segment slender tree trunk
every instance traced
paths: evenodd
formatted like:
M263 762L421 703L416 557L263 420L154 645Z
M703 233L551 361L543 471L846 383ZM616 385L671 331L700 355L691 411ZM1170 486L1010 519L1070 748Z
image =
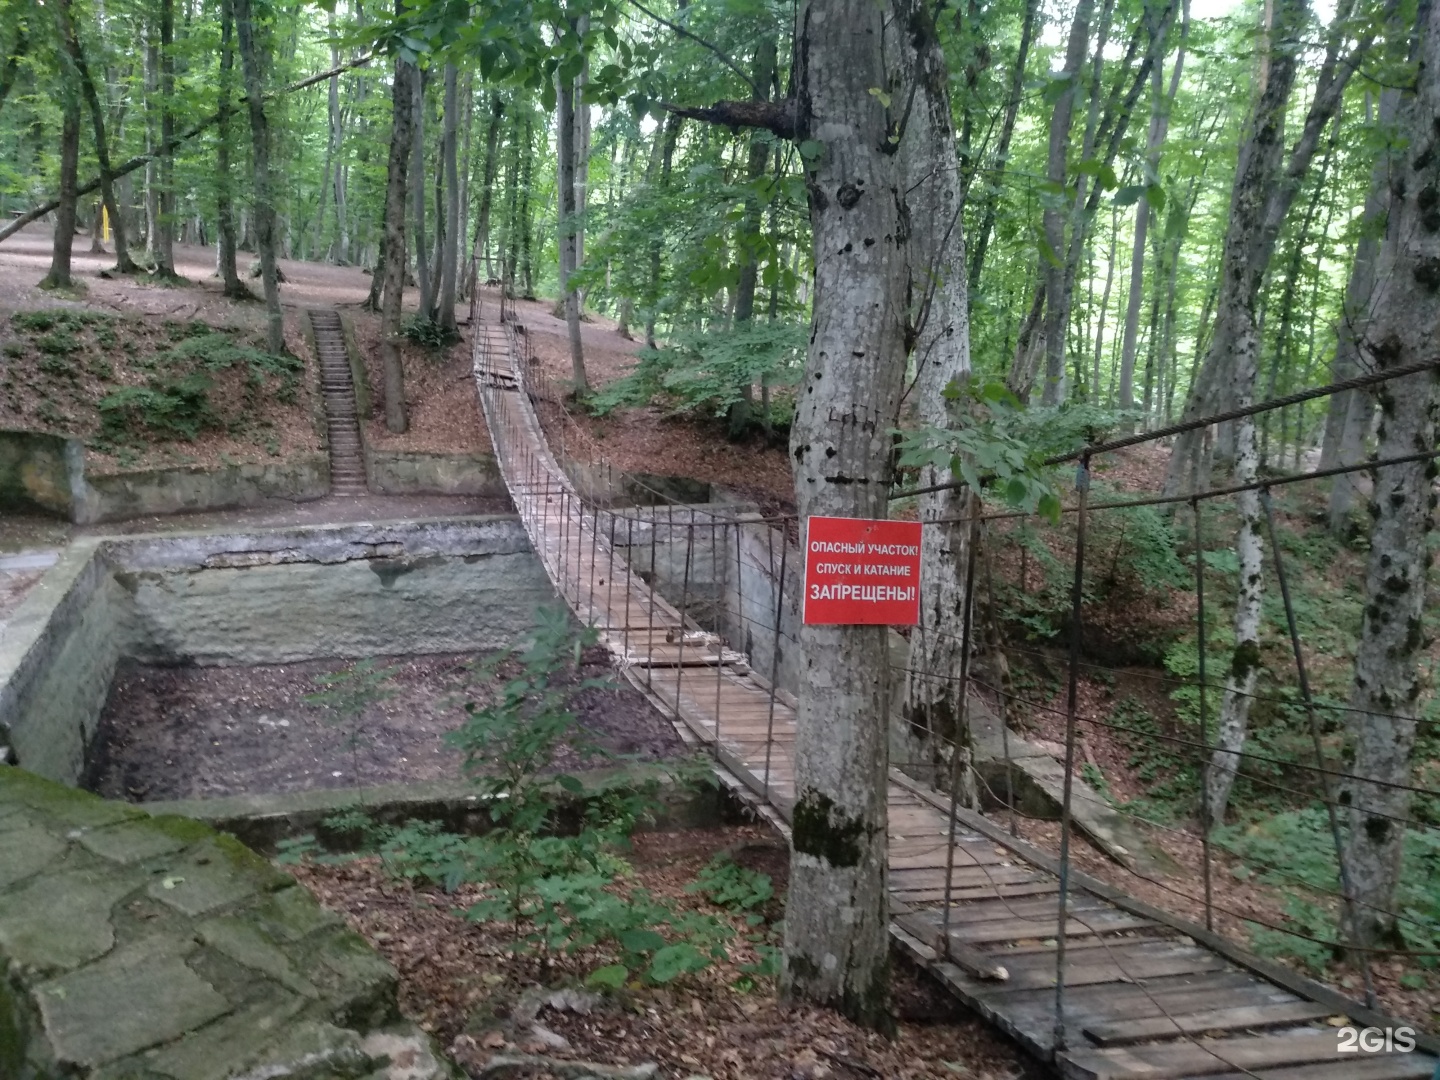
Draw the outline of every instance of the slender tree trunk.
M1039 18L1041 5L1040 0L1026 0L1019 44L1015 63L1011 70L1005 109L995 151L990 160L990 168L994 174L986 181L982 221L975 233L970 259L968 289L971 294L978 291L980 278L999 207L999 196L1003 186L1003 173L1008 168L1009 151L1023 94L1026 63Z
M1421 689L1417 663L1426 643L1423 625L1435 497L1433 460L1422 460L1372 469L1371 530L1366 580L1366 605L1357 652L1347 725L1354 748L1353 773L1362 778L1349 785L1350 823L1344 855L1359 906L1349 932L1358 945L1405 945L1393 914L1403 865L1404 819L1409 815L1411 770ZM1386 234L1379 259L1380 292L1373 319L1364 327L1361 351L1382 372L1432 358L1440 332L1440 218L1435 209L1440 170L1440 5L1421 3L1419 13L1419 76L1414 100L1404 104L1403 129L1410 135L1403 154L1405 182L1391 185ZM1433 371L1380 385L1374 394L1382 417L1375 460L1435 451L1440 408Z
M1095 340L1091 394L1092 401L1097 404L1101 403L1101 365L1107 316L1115 272L1118 234L1119 211L1117 206L1112 213L1112 225L1107 262L1107 270L1098 320L1098 328Z
M524 130L525 134L524 151L521 163L520 209L519 219L521 230L521 277L523 281L523 296L527 299L533 299L535 295L533 275L533 226L531 192L532 158L534 143L533 118L527 114Z
M454 64L447 64L445 70L444 105L445 111L442 155L444 166L446 190L445 237L441 260L439 308L439 324L444 329L453 331L456 326L455 313L460 242L460 191L457 159L459 110L458 93L458 72Z
M1043 232L1046 250L1042 251L1041 264L1046 297L1045 332L1045 369L1041 404L1052 406L1059 404L1063 391L1065 314L1063 299L1065 288L1065 268L1064 264L1066 215L1063 206L1051 203L1043 211ZM1079 90L1081 68L1086 57L1095 0L1078 0L1066 47L1064 67L1060 77L1066 81L1051 114L1047 158L1047 181L1062 191L1067 184L1067 161L1075 100Z
M224 295L235 300L252 296L240 279L237 268L237 246L233 199L233 180L231 172L231 126L234 71L234 23L233 0L221 0L221 47L219 67L219 118L217 122L217 271L222 280Z
M157 251L160 241L160 220L161 212L159 166L157 152L159 148L158 120L159 74L159 51L154 24L147 17L144 28L144 98L147 160L144 167L146 227L146 259L152 268L156 265Z
M155 249L155 271L159 276L175 277L173 247L176 210L174 183L174 26L174 0L160 0L160 49L159 58L161 109L160 121L161 141L161 155L159 163L159 192L157 241Z
M401 309L407 259L406 234L406 202L407 168L414 140L412 128L418 73L414 66L396 58L392 87L392 130L388 163L383 246L384 268L380 350L383 370L386 426L390 432L403 433L408 428L402 350ZM397 0L397 15L402 4Z
M338 73L329 80L327 103L329 130L317 210L314 252L317 259L327 257L339 241L340 227L337 222L336 239L328 246L325 242L326 203L332 190L338 195L338 185L332 186L332 169L339 174L339 157L342 134L342 113L339 100L339 77ZM340 58L338 43L332 40L330 51L332 69L339 68ZM329 31L333 38L335 31L334 21L332 16Z
M752 321L759 264L759 246L762 222L761 206L753 191L746 197L746 205L737 240L740 260L740 270L735 292L734 324L741 328ZM777 48L774 37L767 37L758 45L754 66L755 100L767 100L770 86L775 76ZM751 133L745 175L746 182L752 187L765 174L771 144L758 133ZM753 423L753 403L751 385L743 387L743 397L729 408L728 426L731 439L743 436Z
M871 89L889 85L882 49L889 12L869 0L834 0L823 5L803 4L797 13L797 122L801 138L824 138L825 152L808 170L815 273L814 314L802 391L798 398L790 442L799 514L878 518L887 516L892 445L905 369L905 267L902 184L897 182L895 155L887 151L890 116ZM797 718L791 872L787 898L782 986L787 997L833 1006L864 1026L893 1029L888 1003L889 957L886 863L887 722L890 691L885 628L806 625L799 634L804 666Z
M499 94L492 91L490 99L490 116L486 131L485 157L482 173L482 189L477 221L475 252L477 258L484 257L487 281L496 278L491 257L490 224L496 175L498 170L497 143L504 112L504 104ZM512 216L517 204L514 191L515 177L510 173L508 181L511 197L510 202ZM510 226L514 238L519 239L513 219ZM513 276L514 266L512 261L509 272ZM518 122L515 126L518 137L519 127Z
M571 279L578 266L578 229L576 199L575 92L574 81L560 80L557 96L557 181L559 201L557 217L559 225L559 284L568 331L572 369L573 392L578 396L587 395L589 388L585 370L580 321L580 300Z
M412 197L415 232L415 274L419 299L418 313L421 318L429 318L435 302L429 273L428 252L426 241L426 206L424 126L425 114L425 73L417 68L411 78L413 85L412 118L410 125L412 140L408 184Z
M254 175L254 210L255 228L268 321L267 341L270 352L280 355L286 351L283 330L283 314L280 301L275 239L275 212L273 182L269 163L270 143L268 121L264 108L263 82L251 0L233 0L238 42L248 103L252 141L252 160Z
M117 261L115 270L120 273L133 273L136 268L128 253L124 220L114 192L113 176L103 107L76 32L69 2L65 0L56 10L62 44L69 60L90 118L99 170L103 205L107 211L112 227ZM98 226L93 232L96 243L101 239ZM96 217L97 227L101 215L97 209Z
M69 80L65 80L60 89L62 109L62 128L60 146L60 203L56 213L56 223L53 238L51 267L40 283L41 288L69 288L73 284L71 269L73 242L77 217L77 182L81 112L79 97ZM57 0L68 9L69 0Z
M1309 15L1306 0L1276 0L1274 42L1263 54L1265 78L1240 151L1222 260L1214 330L1200 375L1193 383L1181 420L1193 419L1232 405L1240 386L1237 374L1248 362L1239 354L1243 343L1254 342L1255 305L1283 223L1319 145L1321 133L1338 108L1348 79L1370 48L1374 32L1366 28L1343 59L1340 53L1350 29L1351 0L1341 0L1330 28L1326 54L1317 75L1316 87L1299 137L1281 166L1284 114L1294 81L1295 63L1292 44ZM1197 431L1176 437L1164 489L1166 495L1184 494L1188 477L1198 477L1205 438ZM1222 460L1231 457L1226 430L1217 434Z
M651 239L649 254L649 280L646 295L647 305L645 334L646 346L652 349L656 348L656 324L661 295L663 230L657 228ZM676 113L668 113L660 127L655 134L661 157L659 181L662 196L669 189L674 154L678 141L682 120Z

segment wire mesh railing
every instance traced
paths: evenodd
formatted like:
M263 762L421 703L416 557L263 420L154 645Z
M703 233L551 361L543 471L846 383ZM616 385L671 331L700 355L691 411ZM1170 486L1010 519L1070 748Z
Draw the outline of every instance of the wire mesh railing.
M1072 874L1076 805L1093 804L1199 853L1198 890L1124 862L1112 863L1112 873L1182 901L1212 933L1218 919L1341 953L1360 976L1365 1000L1351 1011L1368 1015L1385 1005L1373 971L1375 958L1431 963L1440 950L1420 945L1440 936L1440 911L1392 910L1359 897L1346 865L1347 790L1378 780L1347 769L1326 716L1369 714L1322 698L1309 679L1305 643L1291 590L1295 567L1282 542L1270 489L1376 467L1376 462L1175 497L1091 499L1093 457L1139 444L1138 437L1083 453L1069 528L1050 526L1055 565L1070 557L1062 702L1016 691L971 669L970 658L984 649L1055 657L1053 652L995 640L996 577L992 553L1005 550L1001 529L1032 516L971 500L958 670L938 671L895 665L896 684L912 678L957 680L970 698L998 703L1002 717L998 784L963 753L964 717L956 732L920 730L928 757L891 764L922 766L942 778L937 806L946 824L944 882L939 891L941 956L953 962L967 959L952 937L951 910L974 891L972 867L957 884L957 835L974 824L959 794L972 786L1001 813L1013 838L1030 818L1016 790L1021 777L1010 716L1053 717L1064 726L1053 932L1054 1046L1067 1045L1067 969L1081 944L1107 952L1124 975L1127 960L1112 949L1127 939L1076 908ZM795 515L680 501L647 476L616 467L571 408L571 386L537 360L531 336L504 285L495 301L472 298L472 327L483 337L476 353L488 367L514 366L514 393L495 387L487 414L515 453L501 464L534 545L572 609L615 642L628 674L672 714L689 719L691 736L739 775L762 802L787 813L794 796L792 711L799 688L801 554L792 540L801 527ZM1193 585L1198 670L1190 675L1149 673L1168 693L1184 690L1196 697L1186 732L1093 715L1081 702L1081 681L1123 669L1097 662L1085 649L1089 562L1085 541L1094 516L1166 505L1188 506L1195 528ZM1207 654L1211 631L1203 541L1204 508L1248 489L1260 492L1271 571L1279 584L1283 631L1295 677L1289 694L1244 691L1252 700L1299 711L1309 750L1282 755L1251 747L1221 748L1214 737L1214 696L1236 690L1209 677ZM1080 744L1087 729L1118 741L1142 740L1171 747L1172 773L1189 775L1197 798L1217 752L1237 758L1243 783L1267 791L1285 808L1322 810L1332 849L1333 881L1230 847L1218 848L1214 831L1199 812L1166 822L1081 783ZM1346 929L1364 909L1379 911L1411 936L1412 943L1380 947L1351 940ZM1284 900L1299 893L1334 917L1334 934L1286 916ZM1225 898L1216 886L1239 865L1250 868L1254 882L1244 904ZM762 689L749 711L730 708L731 692L741 684ZM1440 788L1380 779L1378 783L1426 799L1440 796ZM1412 813L1394 819L1409 832L1431 832L1432 826ZM1440 720L1396 714L1398 719L1431 726ZM1382 465L1435 456L1421 452ZM993 897L1006 897L1004 883L996 880Z

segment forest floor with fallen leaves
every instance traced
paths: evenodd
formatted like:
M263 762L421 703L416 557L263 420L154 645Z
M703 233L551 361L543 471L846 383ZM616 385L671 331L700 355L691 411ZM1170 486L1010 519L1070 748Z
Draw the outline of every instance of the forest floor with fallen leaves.
M536 957L514 953L509 925L472 923L460 913L480 896L472 885L453 893L389 876L374 856L330 864L312 861L286 868L393 963L400 975L400 1006L474 1076L496 1055L519 1053L621 1065L656 1062L665 1077L709 1076L721 1080L877 1080L1014 1080L1044 1076L1043 1071L922 975L902 962L895 971L894 1002L900 1030L894 1042L856 1027L829 1011L783 1003L772 978L751 978L741 967L756 960L743 921L688 889L701 869L721 852L773 879L776 897L763 912L771 921L780 915L789 852L783 839L763 825L637 833L628 857L636 884L683 910L701 910L730 920L738 937L728 960L660 987L630 988L601 998L583 993L549 994L546 990L580 986L586 973L606 960L593 953L554 957L543 974Z

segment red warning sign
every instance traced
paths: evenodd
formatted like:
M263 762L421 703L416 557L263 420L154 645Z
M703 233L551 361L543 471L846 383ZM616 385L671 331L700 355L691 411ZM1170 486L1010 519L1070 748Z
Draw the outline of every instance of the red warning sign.
M804 624L881 625L916 625L919 620L920 557L922 537L920 522L823 517L807 519L803 617Z

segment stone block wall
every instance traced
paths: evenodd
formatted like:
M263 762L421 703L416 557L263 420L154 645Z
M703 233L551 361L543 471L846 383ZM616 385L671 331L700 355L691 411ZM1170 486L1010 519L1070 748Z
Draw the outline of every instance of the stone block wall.
M38 778L20 769L0 765L0 1075L9 1080L226 1080L231 1077L305 1077L309 1080L401 1080L393 1061L411 1061L407 1079L440 1080L451 1075L423 1034L399 1019L394 969L291 879L229 837L188 818L158 817Z

